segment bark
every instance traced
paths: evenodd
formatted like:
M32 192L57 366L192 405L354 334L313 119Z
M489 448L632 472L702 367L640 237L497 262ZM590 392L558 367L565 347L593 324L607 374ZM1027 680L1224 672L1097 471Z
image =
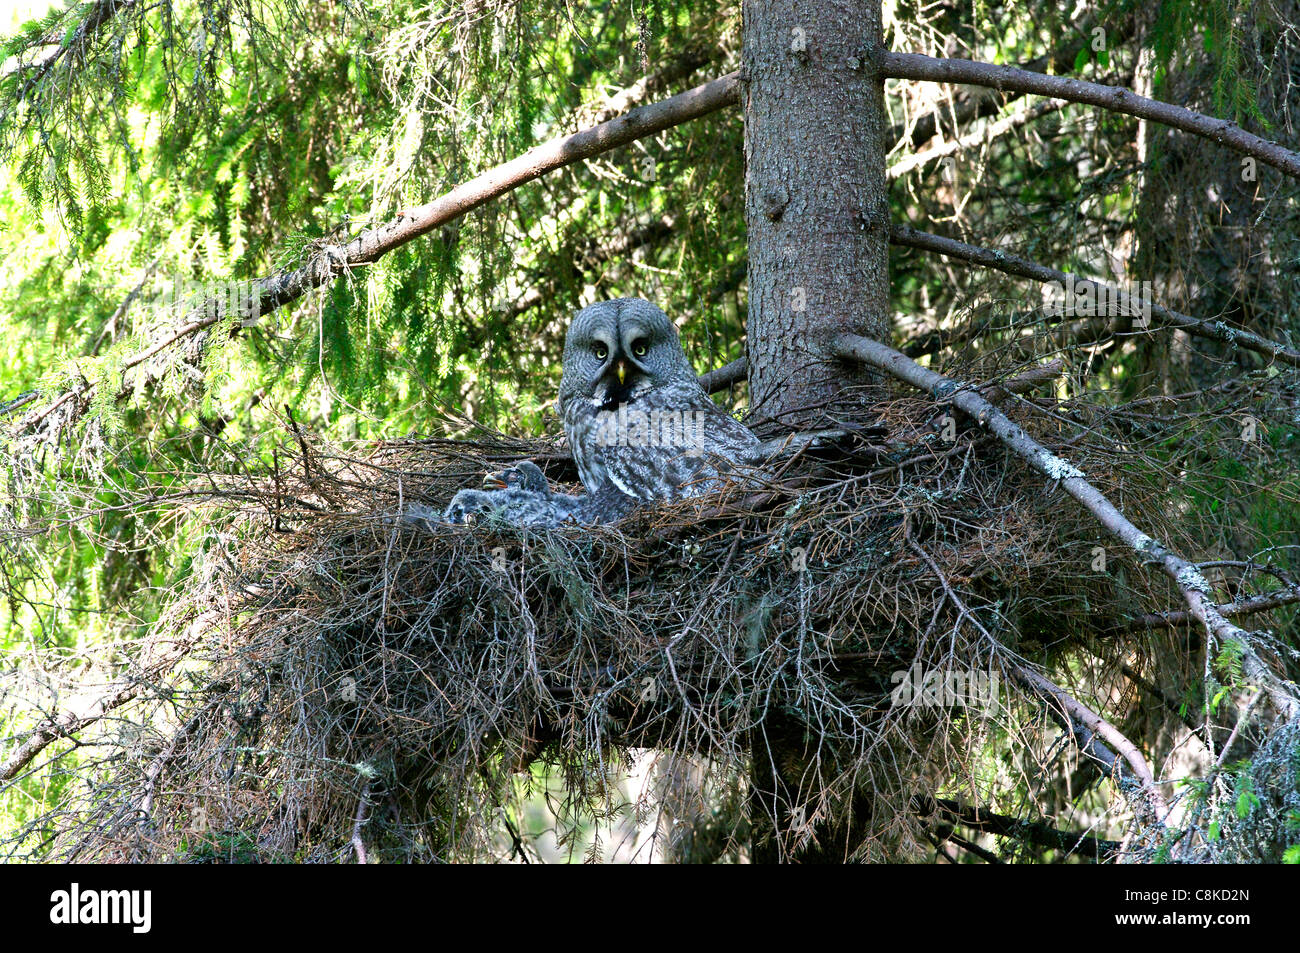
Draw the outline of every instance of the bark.
M748 350L752 408L762 415L808 426L818 421L805 409L835 401L846 385L866 382L867 374L837 366L828 347L834 335L847 332L881 336L888 328L888 207L884 155L888 129L883 100L883 79L876 66L881 40L881 9L875 0L830 0L798 10L780 0L747 0L743 8L743 103L745 112L746 220L748 235Z
M874 377L863 368L843 365L830 350L835 336L848 332L882 336L888 333L888 199L884 156L889 130L878 63L882 42L881 9L877 0L829 0L797 10L782 0L746 0L743 7L742 100L745 114L746 222L748 233L748 369L752 413L812 429L825 421L820 414L837 404L848 388L867 384ZM751 814L754 862L844 862L863 826L839 823L793 854L790 848L802 841L799 809L818 773L810 768L826 755L801 726L770 712L752 739Z

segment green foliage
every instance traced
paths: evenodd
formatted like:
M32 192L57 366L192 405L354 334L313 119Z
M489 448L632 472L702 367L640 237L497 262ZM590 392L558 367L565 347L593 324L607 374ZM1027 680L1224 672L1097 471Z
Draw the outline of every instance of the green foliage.
M233 472L261 462L261 434L278 431L286 404L305 427L362 440L435 430L447 410L521 432L540 432L558 380L561 317L590 290L656 296L671 310L692 309L685 336L702 369L733 356L742 332L734 309L696 295L732 273L742 229L739 204L721 202L740 174L739 123L728 115L601 159L599 177L580 167L538 183L244 328L228 316L204 333L201 349L170 369L159 384L118 397L123 363L171 332L219 283L267 276L515 155L582 122L578 109L642 78L641 43L652 72L739 14L659 3L645 23L627 4L600 4L580 15L537 2L489 4L486 17L447 3L304 3L299 0L168 0L125 7L92 29L83 29L97 4L53 10L4 38L1 57L28 66L0 77L0 276L0 329L8 345L0 367L0 401L38 385L47 395L86 380L92 384L87 419L58 436L59 451L11 462L0 498L0 531L61 512L96 512L0 554L7 603L0 624L6 650L34 641L75 651L133 634L158 612L156 589L184 573L204 535L186 531L160 506L125 516L131 499L186 489L187 474ZM603 248L599 239L646 227L672 211L674 222L628 254ZM23 782L34 803L58 801L68 775ZM650 183L636 175L646 149L656 156L659 175ZM716 68L674 80L670 93L726 68L715 50ZM6 730L27 724L21 715L0 710Z
M1158 5L1156 19L1150 33L1154 60L1154 76L1157 99L1165 89L1170 70L1194 60L1213 65L1210 104L1215 114L1240 122L1249 117L1267 128L1269 124L1258 105L1258 94L1244 66L1255 52L1248 47L1243 27L1251 12L1250 5L1231 0L1169 0Z
M0 330L0 403L38 385L47 394L84 379L94 384L87 424L57 432L48 448L9 446L0 498L0 651L39 645L68 653L132 638L159 612L157 591L190 572L208 531L154 504L132 513L130 504L271 461L263 435L282 432L286 405L303 426L335 438L375 440L447 430L446 413L524 434L551 429L565 316L594 296L647 295L681 318L684 344L700 371L743 354L745 249L742 125L734 111L713 116L538 180L244 328L227 315L159 384L118 399L123 363L170 332L215 283L268 276L553 137L590 123L591 105L702 48L707 63L654 91L665 96L737 67L739 5L604 2L582 6L499 0L476 6L434 1L165 0L129 6L93 30L80 30L96 4L52 10L0 40L0 58L23 66L0 77ZM1130 121L1070 107L962 166L955 185L931 166L890 194L894 220L955 222L977 237L1016 234L1020 253L1072 271L1099 273L1096 249L1128 247L1141 214ZM1089 391L1101 408L1070 407L1087 426L1114 426L1117 458L1140 444L1151 464L1126 474L1126 488L1207 517L1187 533L1209 550L1277 544L1276 565L1292 567L1300 517L1295 412L1283 401L1262 409L1259 444L1241 453L1235 411L1225 404L1213 434L1172 414L1106 418L1105 406L1151 383L1139 341L1105 342L1070 372L1069 395ZM1158 98L1179 75L1201 77L1214 112L1266 128L1278 117L1261 106L1257 12L1232 0L1176 0L1156 6L1150 37ZM1046 324L1021 286L959 277L949 263L900 253L893 262L891 295L905 336L908 317L988 320L965 356L1024 346L1055 355ZM1018 63L1046 54L1081 27L1052 4L950 6L892 4L898 48L915 44L920 19L982 59ZM1243 685L1243 646L1220 645L1215 675L1185 710L1217 712ZM8 820L22 825L62 798L71 774L57 770L24 780ZM194 839L192 860L248 859L256 847L233 835ZM1084 45L1071 66L1086 75L1128 65L1127 52ZM1286 315L1281 339L1295 330L1285 287L1241 317ZM1238 820L1252 812L1261 791L1238 772L1231 803ZM758 598L749 621L757 647L780 609ZM1109 26L1143 9L1130 0L1098 8L1094 20ZM1280 262L1300 258L1283 228L1269 246ZM0 710L5 733L30 726L34 713ZM1222 377L1239 374L1238 355L1224 354ZM588 596L576 576L565 590L578 603ZM1182 274L1183 257L1162 263Z

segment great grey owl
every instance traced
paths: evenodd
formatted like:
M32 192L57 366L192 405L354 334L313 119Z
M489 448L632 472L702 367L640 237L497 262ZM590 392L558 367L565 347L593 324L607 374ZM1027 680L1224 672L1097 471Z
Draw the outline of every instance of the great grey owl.
M713 401L700 385L686 357L673 324L659 308L644 299L626 298L596 303L580 311L571 322L566 338L559 401L566 434L585 488L591 495L609 485L638 501L673 500L719 489L725 476L735 473L758 448L758 437Z
M586 494L575 497L551 492L539 467L526 462L489 479L490 490L462 490L454 497L443 518L460 524L487 515L520 525L553 526L566 522L595 523L616 521L638 503L695 496L717 490L727 481L754 469L761 445L757 437L706 394L687 360L672 322L657 306L643 299L627 298L594 303L574 316L566 335L559 403L566 433Z

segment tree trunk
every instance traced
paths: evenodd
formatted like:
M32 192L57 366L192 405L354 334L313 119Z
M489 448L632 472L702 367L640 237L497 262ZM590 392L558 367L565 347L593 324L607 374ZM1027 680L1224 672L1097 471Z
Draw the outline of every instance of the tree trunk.
M881 77L875 65L882 41L881 7L876 0L825 0L816 4L792 4L785 0L744 0L742 96L745 114L746 198L749 262L748 356L752 408L762 416L815 426L817 407L836 400L847 385L868 383L863 372L845 367L830 354L827 343L844 330L887 341L888 327L888 203L884 157L888 132Z
M746 215L748 234L748 348L751 412L810 428L853 387L855 403L869 397L870 373L846 364L832 354L830 342L845 330L888 342L888 265L889 211L884 157L890 128L884 110L883 79L877 68L882 40L881 8L877 0L824 0L815 4L792 4L785 0L744 0L742 98L745 119ZM753 861L843 862L853 849L848 828L820 832L810 846L794 850L810 790L817 787L820 744L801 723L773 709L765 713L763 730L753 733L750 811Z

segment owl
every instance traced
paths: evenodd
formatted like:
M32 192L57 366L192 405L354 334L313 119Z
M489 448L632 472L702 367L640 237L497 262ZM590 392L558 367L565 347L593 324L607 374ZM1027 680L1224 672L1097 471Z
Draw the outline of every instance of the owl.
M566 335L559 403L567 438L586 493L578 497L552 492L541 469L527 461L485 479L488 490L460 490L444 513L445 522L468 523L485 516L524 526L557 526L567 522L598 523L617 521L639 503L679 499L714 491L730 480L761 472L754 465L762 456L759 438L709 398L689 364L673 324L659 308L644 299L626 298L595 303L575 315Z
M682 349L676 329L665 313L649 301L633 297L595 303L576 314L567 332L559 399L566 435L586 491L592 495L611 487L634 501L674 500L717 490L727 479L752 471L749 464L758 452L760 442L753 432L712 401L700 384Z
M554 527L566 522L592 522L585 515L586 498L552 492L542 470L532 461L523 461L502 471L490 474L484 480L485 490L460 490L442 515L445 522L460 524L472 523L484 519L497 519L509 524L540 527Z

